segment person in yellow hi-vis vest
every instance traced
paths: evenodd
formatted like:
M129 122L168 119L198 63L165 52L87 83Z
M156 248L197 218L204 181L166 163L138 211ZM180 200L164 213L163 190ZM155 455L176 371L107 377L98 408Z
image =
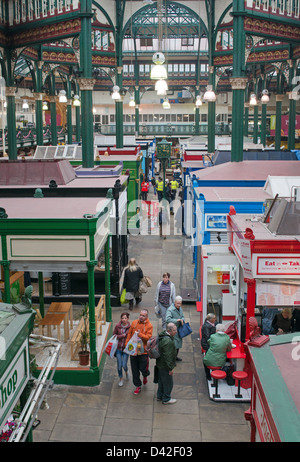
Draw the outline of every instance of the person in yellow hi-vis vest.
M170 182L171 194L171 201L173 202L175 200L176 196L177 190L179 187L179 186L178 182L174 179ZM173 216L173 203L172 206L170 208L171 213Z
M161 201L163 197L163 189L164 183L161 177L159 177L157 182L156 191L157 189L158 200Z

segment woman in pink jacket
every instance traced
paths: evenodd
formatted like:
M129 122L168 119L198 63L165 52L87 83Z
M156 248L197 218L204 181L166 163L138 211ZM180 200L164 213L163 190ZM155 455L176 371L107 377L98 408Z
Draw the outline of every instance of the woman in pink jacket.
M127 363L128 361L128 354L124 353L125 343L126 338L130 327L129 316L129 312L123 312L121 315L121 319L115 327L113 333L118 339L118 345L116 353L117 362L117 366L119 379L119 386L123 386L123 369L124 369L127 381L129 379L129 375Z

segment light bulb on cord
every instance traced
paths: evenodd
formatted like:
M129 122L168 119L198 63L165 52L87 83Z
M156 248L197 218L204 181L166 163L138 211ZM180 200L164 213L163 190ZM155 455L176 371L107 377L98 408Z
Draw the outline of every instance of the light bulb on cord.
M25 101L24 99L22 107L24 109L29 109L29 105L26 99Z
M120 91L119 85L118 87L117 85L113 87L112 99L116 100L120 100L121 98L119 91Z
M81 105L80 100L78 95L74 95L74 99L73 104L75 106L79 106Z
M253 106L256 105L257 105L257 101L256 96L253 92L250 96L249 104Z
M267 89L264 89L262 92L261 103L265 104L269 102L269 93Z
M195 102L196 107L198 107L202 105L202 103L201 96L199 95L197 95L196 100L196 104Z
M59 95L59 102L64 103L68 102L67 101L66 92L65 90L60 90Z
M212 85L208 85L207 88L206 92L204 93L203 100L210 102L212 102L216 101L216 96L214 91Z
M136 104L133 95L130 99L129 104L130 107L135 107Z

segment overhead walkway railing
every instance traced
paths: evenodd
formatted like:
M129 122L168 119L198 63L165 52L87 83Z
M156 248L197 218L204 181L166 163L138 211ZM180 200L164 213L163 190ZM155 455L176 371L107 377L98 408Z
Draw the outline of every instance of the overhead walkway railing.
M176 136L180 136L185 135L190 136L195 134L195 128L194 124L177 124L167 123L163 124L141 123L139 127L139 135L149 135L154 136L159 135ZM116 135L116 124L109 124L107 125L102 125L98 127L98 133L105 135ZM230 130L229 125L224 123L216 123L216 135L230 135ZM128 134L135 135L135 124L123 124L123 133ZM208 125L203 123L199 125L199 135L208 135Z
M37 144L36 139L36 127L27 127L25 128L21 128L17 129L16 139L18 147L33 146ZM50 126L43 127L43 138L44 144L51 143L51 131ZM66 137L66 131L64 127L58 125L57 130L57 136L59 142L64 142ZM3 129L0 129L0 146L3 146ZM7 146L7 129L4 129L4 135L5 137L4 142L4 146Z

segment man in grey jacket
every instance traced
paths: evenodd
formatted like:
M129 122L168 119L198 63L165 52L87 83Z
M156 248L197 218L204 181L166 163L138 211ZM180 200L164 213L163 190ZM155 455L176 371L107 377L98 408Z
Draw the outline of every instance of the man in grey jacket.
M158 284L156 288L155 299L155 304L159 309L162 320L162 330L166 329L166 314L168 307L172 305L175 301L176 293L175 285L171 282L170 277L170 273L166 272L163 275L162 280Z
M160 357L156 361L156 367L158 371L158 381L157 400L162 402L164 404L172 404L176 403L176 399L171 398L171 394L173 387L173 371L176 366L176 357L177 353L174 341L174 337L177 331L177 326L173 323L168 323L166 330L162 331L159 335L159 345Z

